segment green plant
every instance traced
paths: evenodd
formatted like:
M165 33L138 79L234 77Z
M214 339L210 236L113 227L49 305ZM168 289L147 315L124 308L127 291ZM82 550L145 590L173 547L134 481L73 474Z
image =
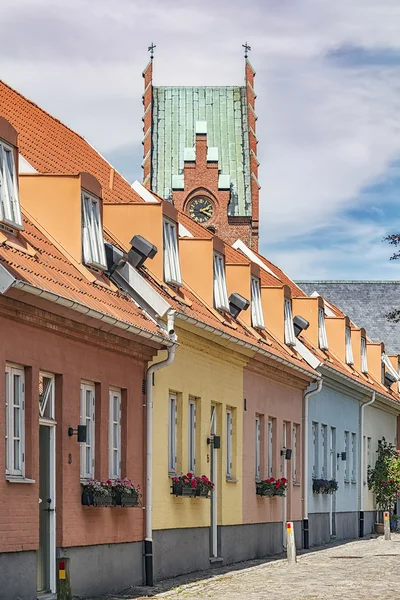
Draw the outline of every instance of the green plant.
M284 496L287 489L287 478L276 479L272 477L267 479L256 482L256 494L263 496Z
M368 475L367 480L368 484L368 488L374 492L378 510L393 512L394 507L397 499L397 495L400 488L400 459L399 454L393 444L389 443L384 438L378 442L378 447L377 452L378 456L374 467L368 467Z
M338 487L337 481L333 479L329 480L325 479L313 479L313 493L318 494L332 494L337 491Z

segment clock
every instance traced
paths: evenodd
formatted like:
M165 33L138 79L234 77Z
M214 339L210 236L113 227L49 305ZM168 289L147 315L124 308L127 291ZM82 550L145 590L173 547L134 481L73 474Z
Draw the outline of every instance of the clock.
M214 212L214 208L212 202L208 198L204 197L197 197L190 202L189 207L189 214L192 219L199 223L204 223L208 221L212 218Z

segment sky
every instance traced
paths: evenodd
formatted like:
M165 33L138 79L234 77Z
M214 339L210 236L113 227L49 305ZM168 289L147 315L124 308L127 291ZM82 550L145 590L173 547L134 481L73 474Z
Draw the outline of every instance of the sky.
M399 0L184 0L21 0L2 0L0 27L0 78L84 136L131 182L141 178L143 70L148 60L147 46L155 42L154 85L242 85L244 76L243 42L251 46L250 60L256 71L258 157L260 161L260 250L295 279L400 279L400 263L389 261L392 249L382 241L386 234L400 231L400 4Z

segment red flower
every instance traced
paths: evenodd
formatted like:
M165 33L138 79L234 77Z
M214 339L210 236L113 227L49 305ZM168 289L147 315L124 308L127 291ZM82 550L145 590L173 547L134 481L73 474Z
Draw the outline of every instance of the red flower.
M179 482L179 478L178 477L174 477L173 480L175 482Z
M192 488L196 488L197 487L197 483L195 479L194 478L191 482L191 486Z
M275 482L275 480L272 476L269 480L270 483L271 481L271 483Z
M394 483L394 479L390 479L389 483Z
M186 476L187 478L192 479L193 476L192 473L188 473Z
M281 482L282 484L286 484L287 483L287 479L285 478L281 478Z
M277 481L276 484L276 488L278 488L279 489L281 485L280 481Z

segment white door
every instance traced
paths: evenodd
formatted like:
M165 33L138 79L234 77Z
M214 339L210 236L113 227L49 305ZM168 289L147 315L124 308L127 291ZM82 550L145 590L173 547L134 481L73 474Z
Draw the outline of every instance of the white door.
M56 594L56 544L55 537L56 525L55 466L55 445L56 423L54 417L54 376L49 374L40 374L39 391L39 513L39 548L37 554L37 588L38 594Z
M337 466L336 443L336 428L332 427L330 429L330 468L329 479L337 479ZM336 536L336 493L333 493L331 497L331 505L330 528L330 534L332 537Z

